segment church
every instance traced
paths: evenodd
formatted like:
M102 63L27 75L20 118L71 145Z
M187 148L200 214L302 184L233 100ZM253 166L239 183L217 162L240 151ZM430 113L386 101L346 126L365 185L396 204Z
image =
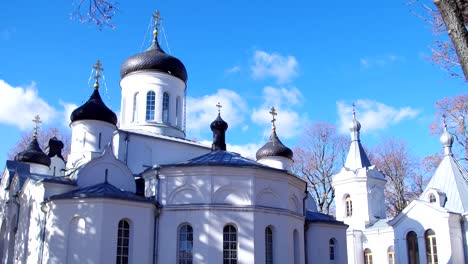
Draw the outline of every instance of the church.
M129 57L121 66L121 111L120 118L104 104L99 91L102 63L96 62L94 91L86 102L74 110L70 116L71 150L66 160L62 155L63 143L55 137L51 138L46 149L42 150L37 142L38 116L33 139L25 150L17 154L14 160L7 160L0 182L0 255L1 263L194 263L328 263L346 263L346 225L332 217L318 213L312 198L308 195L306 182L292 173L293 152L279 140L275 125L275 109L271 108L272 128L270 139L256 152L256 162L226 149L228 124L222 119L221 105L213 113L213 121L208 129L213 131L213 145L206 146L185 138L185 123L197 120L186 120L185 113L188 75L184 64L178 59L165 53L158 43L159 15L156 15L153 43L146 51Z

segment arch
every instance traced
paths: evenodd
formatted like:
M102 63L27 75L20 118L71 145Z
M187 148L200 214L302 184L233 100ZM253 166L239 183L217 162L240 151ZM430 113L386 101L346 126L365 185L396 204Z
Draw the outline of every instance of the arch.
M184 224L179 225L178 229L177 248L177 263L181 264L192 263L193 259L193 229L191 225L187 223L182 223Z
M68 232L67 251L67 263L82 263L83 261L80 256L80 252L84 252L86 249L86 220L82 217L77 216L72 218L69 224Z
M413 231L409 231L411 232L408 232L406 237L407 243L407 247L408 263L411 264L419 264L419 254L418 241L417 234Z
M238 205L248 205L250 201L248 194L247 194L234 186L228 185L229 186L224 186L218 189L214 194L214 199L215 203L227 204Z
M169 94L166 92L163 93L162 108L162 122L165 123L169 123Z
M300 249L299 245L300 242L299 237L299 233L297 229L294 229L293 234L293 263L295 264L299 264L300 262Z
M395 253L394 246L389 246L387 250L388 263L391 264L395 264Z
M353 213L353 208L351 196L348 194L344 196L345 208L345 216L347 217L351 217Z
M329 259L330 263L338 263L337 256L336 251L337 253L337 242L335 238L331 238L329 241Z
M138 98L139 92L136 92L133 97L132 114L132 122L136 122L138 119Z
M155 118L155 92L153 91L149 91L146 96L146 120L154 120Z
M186 184L177 188L168 196L168 200L169 204L179 204L198 203L202 203L204 198L203 194L202 194L198 188L192 185L188 185Z
M237 236L237 231L236 227L232 224L229 224L223 227L223 264L237 264L237 246L238 248L237 241L238 241Z
M373 262L372 251L368 248L367 247L364 251L364 264L372 264Z
M436 236L435 232L431 229L429 229L425 231L426 254L427 258L427 263L430 264L437 264L438 262L437 247L436 240Z
M118 223L117 241L117 245L116 264L125 264L129 263L130 247L131 244L130 237L131 228L130 223L128 219L121 219Z
M263 189L259 192L258 193L256 197L256 203L259 205L273 207L278 207L280 204L279 195L272 190L271 187L268 187Z
M274 244L273 230L271 226L267 226L265 229L265 263L268 264L273 264L274 252L273 242Z
M289 210L293 211L297 213L299 212L299 201L295 194L289 196Z

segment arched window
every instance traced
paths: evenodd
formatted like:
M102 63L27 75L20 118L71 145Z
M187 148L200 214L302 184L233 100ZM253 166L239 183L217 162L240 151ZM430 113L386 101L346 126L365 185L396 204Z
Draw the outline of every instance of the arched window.
M372 255L372 251L368 248L367 247L364 251L364 263L367 264L372 264L373 262Z
M138 120L138 95L139 93L138 92L134 94L133 102L132 115L132 122L134 122Z
M176 100L176 126L180 128L181 126L181 120L180 111L181 113L180 104L180 97L177 97Z
M169 94L165 92L164 92L163 96L162 113L162 119L164 123L169 123Z
M418 243L418 239L416 234L414 231L410 231L407 235L407 247L408 263L411 264L419 264L419 256Z
M224 227L223 232L223 264L237 264L237 232L236 228L232 225L228 225Z
M155 110L155 92L151 91L150 90L147 94L146 101L146 120L154 120Z
M191 264L193 259L193 230L191 226L187 224L183 224L179 229L178 254L178 264Z
M395 264L395 256L394 247L392 246L390 246L387 251L388 259L388 264Z
M353 216L352 215L353 208L352 207L352 201L350 196L348 194L345 199L346 212L346 216L349 217Z
M438 262L437 252L436 237L435 233L432 229L428 229L425 233L426 250L427 262L429 264L437 264Z
M436 202L436 198L434 194L431 193L429 196L429 202L431 203L435 203Z
M124 220L120 220L118 224L117 248L116 264L128 264L129 262L129 256L130 234L130 225L128 221Z
M335 263L336 257L336 246L335 241L333 238L329 240L329 257L330 263Z
M268 264L273 264L273 233L271 227L267 226L265 230L265 263Z

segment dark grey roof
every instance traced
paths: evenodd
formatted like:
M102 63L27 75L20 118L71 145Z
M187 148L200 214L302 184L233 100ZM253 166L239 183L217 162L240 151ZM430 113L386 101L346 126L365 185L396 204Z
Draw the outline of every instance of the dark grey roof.
M6 168L9 172L9 178L5 190L9 188L14 174L17 173L20 181L20 186L22 186L22 185L29 175L30 166L27 164L17 161L7 160L6 164Z
M36 138L33 138L33 139L25 150L19 153L15 156L15 160L22 162L27 162L45 165L46 166L50 166L51 162L51 160L49 156L44 153L40 147L38 142Z
M171 164L161 165L161 167L168 167L191 166L218 166L241 167L248 167L269 169L276 170L280 170L273 168L269 167L247 158L242 157L240 154L230 152L221 150L217 150L219 151L214 151L181 163L175 164Z
M145 51L132 56L127 59L122 65L120 71L121 78L125 77L128 74L134 72L143 70L156 71L166 73L174 76L180 79L185 82L187 81L187 72L185 67L183 63L178 59L165 53L161 48L156 38L150 47Z
M92 186L86 187L62 194L51 196L49 200L74 199L91 198L107 198L112 199L133 201L140 202L151 203L155 203L155 201L142 197L130 192L121 190L114 186L106 182L98 184Z
M52 158L52 157L57 156L61 159L64 160L64 159L61 152L64 147L64 143L55 136L50 139L49 138L48 149L48 156Z
M36 174L32 174L28 176L30 177L29 178L37 182L43 182L56 183L60 184L71 185L76 186L76 182L72 180L68 177L60 176L55 176Z
M274 156L285 157L291 159L293 158L293 154L292 150L283 144L278 137L276 133L277 132L273 130L268 142L263 146L256 152L256 156L257 160L261 159L261 158Z
M338 221L333 217L332 216L317 212L307 211L306 212L306 221L310 223L318 222L325 223L340 225L344 225L344 223L340 221Z
M117 118L116 114L105 105L99 93L98 89L94 89L94 90L88 101L81 106L74 110L70 116L71 122L82 120L97 120L107 122L116 125L117 123Z

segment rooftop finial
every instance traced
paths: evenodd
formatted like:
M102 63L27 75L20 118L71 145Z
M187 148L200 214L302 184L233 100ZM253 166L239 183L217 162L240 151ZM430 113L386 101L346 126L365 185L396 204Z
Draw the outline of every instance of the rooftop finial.
M447 131L447 129L446 116L444 113L442 116L443 121L444 131Z
M272 121L271 119L272 126L272 130L275 131L276 131L276 127L275 123L276 119L275 116L277 116L277 113L274 107L272 107L269 113L272 115Z
M442 115L443 121L444 131L441 136L440 139L440 141L444 148L444 151L445 155L453 155L452 152L452 148L451 150L454 140L454 136L453 136L448 132L446 119L446 115L444 114Z
M95 70L95 75L94 77L95 81L94 88L97 90L99 87L99 78L101 77L100 73L105 69L101 67L103 66L99 60L97 60L95 66L94 64L92 68Z
M352 110L353 120L355 120L355 113L356 115L355 106L356 106L354 102L353 102L352 106Z
M154 41L155 41L158 35L158 30L160 23L162 20L159 10L156 9L153 14L152 16L154 20L154 31L153 29Z
M218 109L218 113L220 116L220 111L222 107L222 106L219 101L216 105L216 106Z
M32 121L35 123L34 133L33 135L34 139L37 139L38 133L39 124L43 122L40 119L39 115L36 115Z
M53 133L53 137L57 137L58 133L58 130L55 128L53 128L52 133Z

